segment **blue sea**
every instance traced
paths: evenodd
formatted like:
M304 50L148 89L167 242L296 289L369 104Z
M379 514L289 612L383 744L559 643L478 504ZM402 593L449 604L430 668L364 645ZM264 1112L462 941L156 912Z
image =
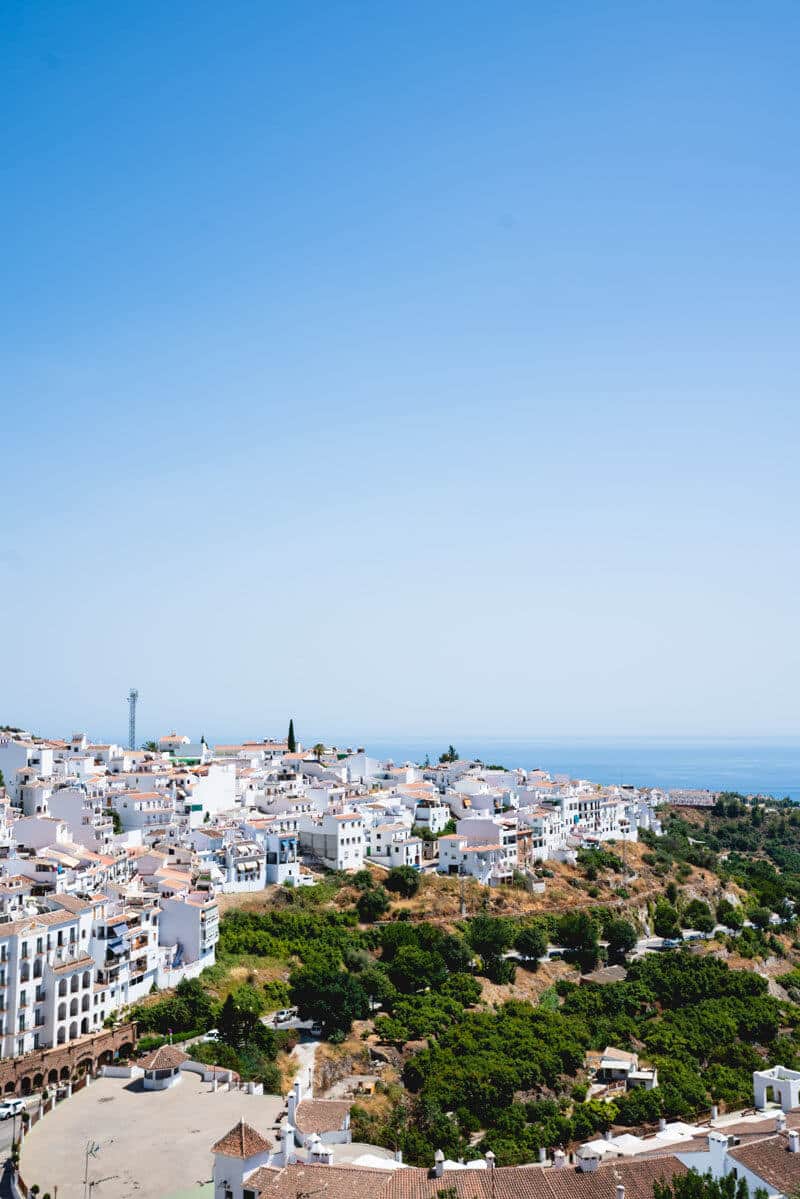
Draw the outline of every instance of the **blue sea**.
M800 740L790 741L739 739L711 740L632 739L628 740L570 739L535 740L452 737L452 741L462 757L478 757L484 762L528 769L540 768L555 774L565 774L607 784L623 783L664 788L703 788L765 794L800 801ZM365 745L370 755L423 762L427 754L434 763L448 743L419 738L406 740L367 740Z

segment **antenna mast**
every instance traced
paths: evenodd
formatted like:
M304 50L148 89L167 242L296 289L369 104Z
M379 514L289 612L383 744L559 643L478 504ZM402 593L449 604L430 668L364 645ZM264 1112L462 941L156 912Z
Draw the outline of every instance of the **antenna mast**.
M137 689L131 688L127 700L129 708L129 749L136 749L136 706L139 694Z

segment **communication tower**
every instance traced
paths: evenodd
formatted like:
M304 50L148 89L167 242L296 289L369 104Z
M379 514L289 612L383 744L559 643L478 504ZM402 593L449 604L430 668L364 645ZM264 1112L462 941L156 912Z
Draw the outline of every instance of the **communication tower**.
M136 749L136 706L139 694L137 689L131 688L127 700L129 708L129 749Z

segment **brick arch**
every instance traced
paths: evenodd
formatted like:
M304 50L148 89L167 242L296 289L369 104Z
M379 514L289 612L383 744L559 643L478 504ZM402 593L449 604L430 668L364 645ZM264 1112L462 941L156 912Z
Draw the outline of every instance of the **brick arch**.
M47 1086L56 1085L60 1075L69 1078L83 1059L90 1060L98 1065L113 1061L120 1051L130 1054L137 1041L137 1027L134 1022L112 1030L104 1030L88 1034L72 1044L63 1044L51 1049L35 1051L22 1057L0 1060L0 1093L7 1094L19 1093L22 1078L39 1076L48 1080Z
M22 1096L27 1096L31 1094L32 1090L32 1084L31 1077L27 1075L21 1079L20 1086L20 1091Z

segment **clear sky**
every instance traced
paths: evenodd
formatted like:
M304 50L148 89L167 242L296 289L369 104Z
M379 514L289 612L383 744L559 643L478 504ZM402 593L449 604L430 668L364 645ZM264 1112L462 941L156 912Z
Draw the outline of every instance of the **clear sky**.
M176 725L193 735L282 733L290 713L309 739L379 735L790 734L798 731L799 133L800 5L730 2L335 3L185 0L7 0L0 8L2 107L2 367L0 597L3 634L0 718L46 731L124 735L127 687L138 685L143 736Z

